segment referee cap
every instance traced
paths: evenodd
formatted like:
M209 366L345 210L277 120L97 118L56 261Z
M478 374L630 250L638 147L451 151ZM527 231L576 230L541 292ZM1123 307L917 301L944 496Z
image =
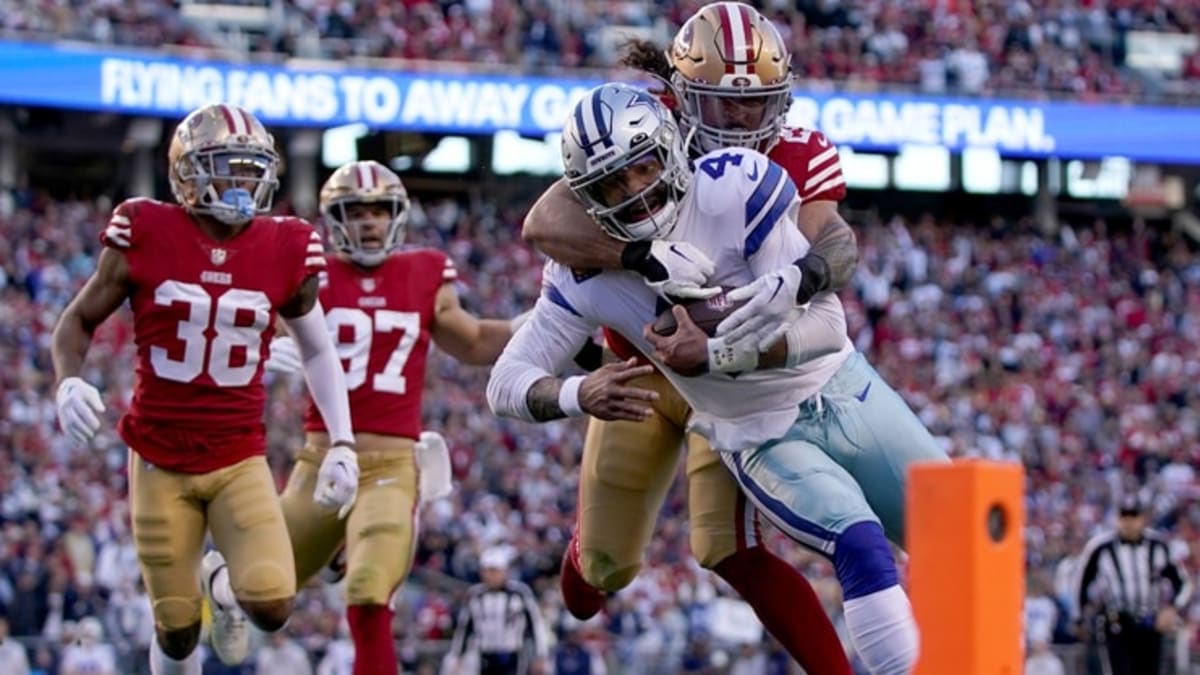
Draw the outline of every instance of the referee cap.
M480 559L480 566L484 569L506 569L509 564L509 555L507 549L500 547L492 547L483 552Z
M1122 497L1118 506L1119 514L1123 516L1134 516L1143 514L1145 510L1145 506L1140 498L1135 494L1129 494Z

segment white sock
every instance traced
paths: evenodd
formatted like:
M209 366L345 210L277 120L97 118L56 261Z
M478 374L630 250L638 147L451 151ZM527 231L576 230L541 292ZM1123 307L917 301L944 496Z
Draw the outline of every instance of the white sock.
M150 670L152 675L202 675L202 665L200 659L200 652L199 648L194 648L190 654L181 661L173 659L162 651L156 635L152 642L149 657Z
M211 592L213 600L219 604L222 609L228 610L239 606L231 587L227 565L222 565L213 575L211 581Z
M918 632L909 600L900 586L895 585L862 597L846 600L844 604L844 617L854 646L859 656L873 675L910 675L915 665L919 649Z

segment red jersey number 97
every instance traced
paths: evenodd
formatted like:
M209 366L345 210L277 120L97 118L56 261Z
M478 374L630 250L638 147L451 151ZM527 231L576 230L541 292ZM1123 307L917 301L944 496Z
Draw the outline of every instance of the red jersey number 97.
M367 381L375 334L385 334L395 331L402 331L399 341L381 370L371 376L371 387L377 391L398 394L406 394L407 384L403 372L420 333L420 313L378 309L374 311L374 317L359 308L331 308L325 317L334 337L339 357L345 363L347 389L353 391L364 385Z

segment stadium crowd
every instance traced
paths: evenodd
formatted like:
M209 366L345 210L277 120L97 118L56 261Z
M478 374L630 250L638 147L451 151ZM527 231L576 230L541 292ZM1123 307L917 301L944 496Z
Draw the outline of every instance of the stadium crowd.
M1189 241L1143 224L1117 230L1102 221L1076 222L1049 236L1025 221L944 222L928 215L855 216L862 257L854 291L844 294L853 337L953 455L1019 460L1027 466L1030 597L1051 598L1060 617L1028 624L1029 643L1069 642L1071 556L1111 516L1114 496L1140 487L1154 502L1158 523L1177 538L1177 555L1193 568L1200 550L1200 502L1193 486L1200 448L1200 269ZM91 448L81 447L56 430L48 338L59 312L92 270L109 203L56 201L25 187L0 192L0 671L14 635L37 672L54 674L68 649L112 648L121 674L143 670L154 624L131 542L123 465L127 451L112 430L132 391L132 331L126 314L102 327L86 375L106 395L107 425ZM641 579L613 600L606 615L581 625L562 611L555 575L573 523L582 423L528 425L494 419L483 400L486 371L434 355L427 384L426 426L443 432L451 446L458 490L425 510L413 581L400 592L394 629L407 670L430 673L453 629L458 594L477 577L480 552L503 544L513 553L513 572L536 588L562 655L605 652L612 666L638 664L638 672L709 672L784 658L774 647L740 649L721 620L729 590L690 560L682 489L671 493ZM1144 97L1146 81L1126 71L1124 36L1131 30L1200 34L1200 11L1184 0L1051 0L1036 3L953 0L910 6L862 0L765 0L761 5L791 44L796 73L810 85L863 90L898 83L932 93L1070 95L1077 100ZM293 11L308 18L252 45L259 52L514 64L526 70L613 66L618 31L629 27L662 41L702 0L621 1L492 0L373 2L289 1ZM464 303L482 317L512 317L532 304L540 287L540 261L518 238L523 204L470 209L447 200L416 207L409 242L446 249L459 266ZM0 0L0 34L39 35L132 46L212 47L205 31L181 17L175 2L40 2ZM243 672L304 674L283 657L297 658L321 675L347 643L339 594L314 582L285 633L272 638ZM281 487L299 440L304 398L301 378L269 375L268 450ZM839 591L827 563L776 536L773 547L809 573L839 626ZM1200 94L1199 51L1180 71L1192 95ZM234 672L209 659L205 673Z
M1051 237L1025 221L939 222L933 216L854 216L862 257L854 291L844 294L852 335L953 454L1025 461L1028 473L1028 553L1032 595L1057 596L1060 612L1067 610L1070 556L1111 515L1114 496L1140 485L1154 500L1159 521L1183 542L1177 554L1190 561L1200 554L1200 508L1192 488L1200 452L1200 264L1182 236L1143 225L1118 230L1101 221L1070 224ZM86 374L106 395L107 424L92 448L81 447L56 430L48 340L56 315L91 271L109 203L55 201L26 188L0 193L0 596L0 659L7 632L29 647L30 662L50 674L64 647L80 640L112 644L127 673L141 668L153 625L130 538L124 474L125 449L112 430L132 391L132 332L125 313L102 327ZM604 651L617 663L660 664L665 672L703 672L729 660L781 658L777 653L731 647L714 609L729 590L689 559L683 491L672 493L641 579L611 602L608 614L581 626L562 611L555 575L572 526L582 425L576 422L536 426L494 419L483 400L486 371L434 355L428 378L426 426L446 434L458 484L453 496L426 507L414 578L400 594L395 629L407 666L431 665L453 629L457 594L477 577L480 551L506 545L513 554L513 573L536 588L560 649ZM490 207L473 212L448 199L415 208L409 242L446 249L459 266L464 303L482 316L511 317L532 304L539 290L540 262L519 240L521 207ZM318 657L343 640L339 594L317 583L303 597L288 630L261 653L303 649ZM305 402L301 378L269 375L269 453L281 483L301 436L299 422ZM826 563L777 537L773 546L810 575L838 621L838 588ZM1037 628L1034 641L1066 640L1065 621ZM268 662L244 672L275 673ZM225 672L212 659L206 672Z
M1193 99L1200 94L1200 50L1193 50L1166 84L1158 76L1140 77L1127 70L1127 36L1132 30L1195 36L1200 30L1200 11L1188 0L1050 0L1041 2L980 0L910 3L857 0L759 0L756 4L779 26L792 50L796 74L810 86L867 89L903 84L929 93L1000 94L1041 98L1048 95L1127 100L1165 92ZM613 66L624 35L641 35L663 43L706 0L658 0L652 3L627 0L406 0L402 2L345 2L338 0L285 0L287 21L271 22L270 29L240 45L257 52L331 58L372 57L457 63L474 67L514 63L525 71ZM173 1L143 0L136 2L35 2L28 0L0 0L0 31L135 46L220 47L210 28L182 17ZM271 4L227 0L225 4Z

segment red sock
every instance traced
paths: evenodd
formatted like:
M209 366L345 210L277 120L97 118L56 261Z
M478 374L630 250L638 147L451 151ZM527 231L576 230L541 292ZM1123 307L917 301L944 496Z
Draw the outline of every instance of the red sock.
M398 665L391 628L393 613L387 605L352 605L347 607L347 618L355 648L355 660L352 675L398 675Z
M852 671L840 640L819 599L807 579L780 558L763 548L756 546L736 553L723 560L712 570L730 584L754 610L765 627L798 663L809 673L824 675L851 675Z
M578 539L573 537L563 555L560 572L560 586L566 609L576 618L582 621L586 621L603 609L606 603L605 593L585 582L579 568L579 548Z

